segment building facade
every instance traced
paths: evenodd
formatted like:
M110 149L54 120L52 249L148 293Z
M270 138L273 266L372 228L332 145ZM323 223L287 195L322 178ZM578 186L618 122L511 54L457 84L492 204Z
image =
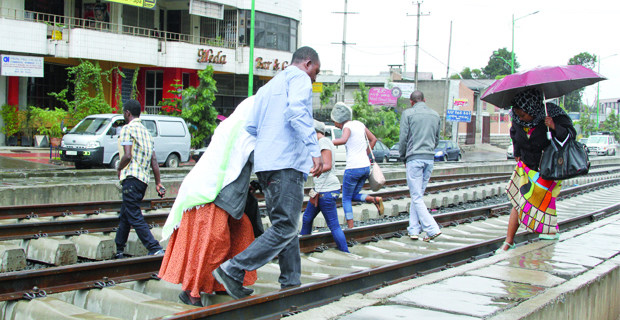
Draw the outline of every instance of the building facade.
M103 89L106 99L115 108L119 96L125 102L131 94L131 81L137 69L137 97L147 113L159 113L158 103L164 99L174 97L172 85L177 83L185 87L198 85L197 72L211 64L218 89L214 106L221 115L228 116L248 94L249 67L253 68L253 86L254 92L288 65L300 42L301 0L271 1L255 0L255 39L254 60L250 61L249 41L252 0L145 0L142 7L122 4L128 1L50 0L0 0L0 52L3 56L38 57L43 59L43 77L14 74L0 76L0 105L7 103L24 110L29 106L48 108L65 107L49 94L67 88L68 67L78 65L82 59L99 64L103 70L117 69L122 71L126 78L114 75L110 83L103 81ZM0 144L4 143L4 138L0 136Z

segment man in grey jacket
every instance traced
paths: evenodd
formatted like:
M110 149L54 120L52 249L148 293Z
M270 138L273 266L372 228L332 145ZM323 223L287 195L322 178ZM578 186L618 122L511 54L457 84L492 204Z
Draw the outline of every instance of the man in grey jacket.
M405 164L407 172L407 181L411 196L409 233L411 240L418 240L420 233L424 231L426 235L424 241L428 242L441 234L438 224L429 213L423 200L424 193L433 169L435 149L439 142L440 120L439 114L426 105L423 93L415 90L410 97L412 107L403 111L400 126L400 156L405 159Z

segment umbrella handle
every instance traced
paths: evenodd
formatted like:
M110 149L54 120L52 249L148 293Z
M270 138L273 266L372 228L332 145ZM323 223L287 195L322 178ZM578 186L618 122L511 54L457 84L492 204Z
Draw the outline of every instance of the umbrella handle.
M543 103L545 111L545 115L548 116L548 112L545 101L545 97L544 90L543 91ZM552 134L550 133L550 129L551 128L547 127L547 138L550 142L552 139Z

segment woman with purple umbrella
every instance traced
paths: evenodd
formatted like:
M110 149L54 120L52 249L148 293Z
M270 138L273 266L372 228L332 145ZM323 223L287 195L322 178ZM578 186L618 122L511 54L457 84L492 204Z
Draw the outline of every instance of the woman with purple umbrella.
M562 145L569 139L575 139L576 132L571 120L564 110L552 103L545 104L543 93L534 87L517 93L512 100L512 109L510 113L512 120L510 132L514 147L514 155L517 165L506 190L513 206L510 216L506 240L496 252L500 253L515 248L514 237L520 224L524 225L528 230L539 234L540 239L547 240L556 240L560 238L555 203L561 188L561 181L543 180L538 173L543 150L552 143L547 137L547 131L551 131L552 137Z

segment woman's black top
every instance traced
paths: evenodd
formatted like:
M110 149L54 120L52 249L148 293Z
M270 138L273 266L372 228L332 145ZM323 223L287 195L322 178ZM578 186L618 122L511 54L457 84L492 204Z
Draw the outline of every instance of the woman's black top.
M514 157L521 157L521 161L529 168L539 172L539 165L543 150L551 144L547 137L547 128L544 121L529 130L534 130L529 138L523 126L518 124L513 121L510 130L510 135L513 141L514 153ZM576 138L576 132L571 119L565 115L561 115L553 118L555 126L555 130L551 130L552 136L562 143L570 134L573 140Z

